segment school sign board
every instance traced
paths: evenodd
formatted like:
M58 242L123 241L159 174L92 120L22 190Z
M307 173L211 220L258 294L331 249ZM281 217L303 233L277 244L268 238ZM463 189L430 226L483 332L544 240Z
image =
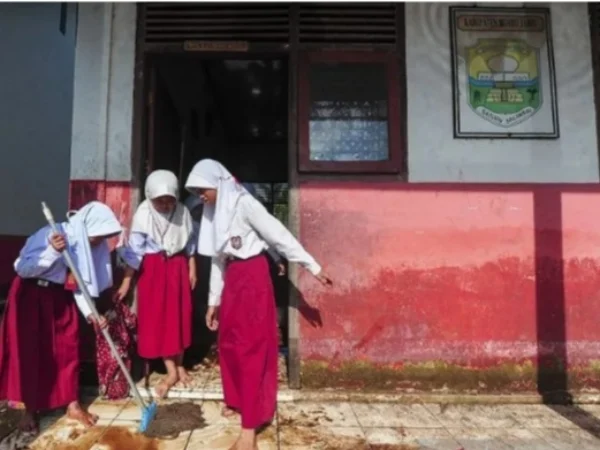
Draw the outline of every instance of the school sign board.
M451 7L450 12L450 22L452 53L454 116L454 138L559 138L559 130L551 30L549 9L540 8L481 8Z

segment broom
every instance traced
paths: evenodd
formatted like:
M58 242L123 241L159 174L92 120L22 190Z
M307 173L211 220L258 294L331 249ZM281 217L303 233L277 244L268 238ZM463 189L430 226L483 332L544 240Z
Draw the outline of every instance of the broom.
M131 389L141 409L141 420L139 428L139 432L145 432L154 418L157 412L157 405L154 401L147 405L141 396L128 370L120 356L110 335L107 328L101 330L104 337L109 345L114 358L117 362ZM100 316L85 284L82 280L78 270L73 261L68 249L63 252L64 260L71 271L79 288L80 289L87 304L95 318L99 320ZM54 233L58 234L59 232L51 211L43 201L42 204L42 210L45 217L52 229Z

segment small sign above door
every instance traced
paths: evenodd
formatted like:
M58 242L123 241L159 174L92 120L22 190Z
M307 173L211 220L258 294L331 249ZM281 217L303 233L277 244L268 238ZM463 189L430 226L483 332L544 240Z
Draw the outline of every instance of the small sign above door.
M184 41L183 47L185 51L196 52L247 52L249 48L249 43L246 41Z

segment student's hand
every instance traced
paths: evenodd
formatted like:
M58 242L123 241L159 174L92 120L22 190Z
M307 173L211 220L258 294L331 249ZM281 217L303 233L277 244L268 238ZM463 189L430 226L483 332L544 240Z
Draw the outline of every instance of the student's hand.
M281 263L279 263L277 264L278 270L278 276L284 276L286 273L286 269L285 264Z
M130 288L131 283L131 279L127 278L124 278L119 288L114 294L114 299L120 301L124 299L127 295Z
M61 252L65 250L66 246L66 240L64 236L59 234L53 234L50 238L50 244L57 252Z
M189 278L191 289L194 290L196 286L197 282L197 275L195 267L194 266L194 270L190 269L189 274Z
M333 283L329 276L323 271L320 272L320 273L316 275L316 277L322 285L329 286L333 285Z
M89 315L91 316L88 316L88 322L90 323L96 327L101 330L106 328L108 324L108 320L102 315L101 314L99 320L97 320L93 315Z
M219 323L218 322L218 308L213 306L210 306L206 314L206 324L209 330L213 331L217 331Z

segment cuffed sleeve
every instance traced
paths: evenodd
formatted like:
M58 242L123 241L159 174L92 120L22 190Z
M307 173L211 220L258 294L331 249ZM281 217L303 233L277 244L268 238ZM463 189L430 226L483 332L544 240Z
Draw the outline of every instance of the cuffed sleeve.
M57 251L50 245L49 245L39 253L31 252L26 256L21 256L14 262L14 269L19 276L23 278L35 278L39 277L50 269L61 257L61 253Z

